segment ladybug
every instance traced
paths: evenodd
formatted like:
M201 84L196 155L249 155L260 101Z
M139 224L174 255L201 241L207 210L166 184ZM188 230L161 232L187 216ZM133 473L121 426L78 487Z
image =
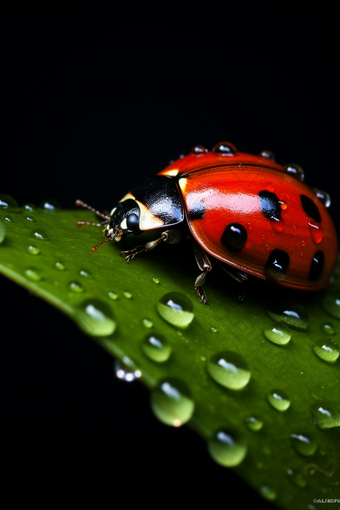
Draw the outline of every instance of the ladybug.
M194 242L194 254L201 273L195 281L195 287L203 303L208 302L202 286L212 268L210 256L220 262L225 270L238 282L244 284L251 275L288 287L302 290L319 291L330 285L338 254L338 244L336 230L327 209L330 204L330 199L327 193L311 189L304 181L304 173L299 165L291 164L284 166L277 163L272 153L266 150L255 156L238 152L231 143L221 142L210 151L201 146L194 147L189 155L172 162L169 166L125 195L109 215L99 213L78 199L75 203L98 213L105 221L97 226L106 225L103 232L107 239L92 248L93 252L106 241L119 241L131 233L136 235L149 230L160 230L161 235L155 240L122 253L128 262L139 253L152 250L163 241L172 244L178 243L183 237L183 227L188 226ZM238 299L242 301L245 291L240 289ZM78 221L78 226L91 223Z

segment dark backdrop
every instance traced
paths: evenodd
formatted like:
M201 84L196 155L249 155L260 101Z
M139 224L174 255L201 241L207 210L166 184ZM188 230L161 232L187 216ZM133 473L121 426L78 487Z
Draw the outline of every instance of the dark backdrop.
M3 75L6 91L3 96L5 136L0 191L14 196L20 205L27 201L39 204L46 198L56 199L65 208L73 208L75 199L79 198L100 209L110 210L133 183L155 173L197 143L210 148L219 141L229 140L242 152L257 153L265 148L271 150L280 164L295 162L303 166L309 185L330 191L332 198L331 213L339 228L338 175L338 87L333 72L336 57L333 40L306 39L296 31L289 46L287 33L281 46L275 46L268 38L254 45L254 39L226 38L214 44L198 37L186 40L163 36L159 38L120 36L84 34L67 39L60 33L49 34L48 29L43 34L15 32L4 52ZM223 487L227 504L232 493L241 495L247 503L255 504L257 496L246 492L235 475L211 462L202 440L185 427L175 430L159 423L150 412L147 390L137 382L128 385L113 377L113 360L60 313L25 290L1 277L2 313L15 314L14 334L2 335L4 349L6 440L30 452L19 457L20 461L43 447L42 457L47 466L62 454L67 464L86 458L90 449L112 465L105 474L120 471L126 476L142 477L146 484L166 485L167 489L185 484L189 493L203 487L214 494L215 487ZM189 481L192 473L197 478L193 486Z

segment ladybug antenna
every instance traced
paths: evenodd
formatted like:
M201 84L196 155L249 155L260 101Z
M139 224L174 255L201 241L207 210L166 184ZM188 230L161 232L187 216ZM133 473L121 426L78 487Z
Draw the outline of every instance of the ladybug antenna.
M111 241L115 238L108 238L98 244L92 247L91 250L93 252L97 251L98 248L105 243L109 241Z
M97 223L87 222L79 221L77 222L77 226L80 227L84 225L90 225L97 226L99 227L104 225L108 223L109 220L107 220L101 223Z
M110 216L105 215L102 213L89 206L89 205L80 200L76 200L75 203L75 205L84 207L94 212L101 217L107 220L108 221L110 220ZM79 222L78 221L78 226L81 226L83 224L92 224L90 223L84 222ZM97 226L99 225L97 224L93 224ZM81 223L81 225L79 225L79 223ZM100 223L99 226L101 225Z

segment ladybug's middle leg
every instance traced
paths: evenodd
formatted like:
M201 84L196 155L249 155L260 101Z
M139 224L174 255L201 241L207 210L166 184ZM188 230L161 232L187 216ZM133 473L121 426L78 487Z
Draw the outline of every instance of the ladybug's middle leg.
M238 283L237 291L235 300L241 302L242 302L245 296L246 292L245 288L245 284L248 280L248 274L238 269L233 267L226 264L219 263L220 267L231 277Z
M122 250L121 254L126 256L126 261L127 263L134 258L137 254L150 251L160 244L162 241L166 242L170 244L177 244L182 239L183 235L180 230L167 230L162 233L161 237L153 241L148 242L144 245L140 245L131 250L123 251Z
M207 254L200 246L195 240L193 245L194 253L197 264L199 268L202 272L197 278L195 282L195 288L198 294L201 298L201 302L205 304L207 303L207 298L202 286L205 282L207 273L211 271L212 267L211 263Z

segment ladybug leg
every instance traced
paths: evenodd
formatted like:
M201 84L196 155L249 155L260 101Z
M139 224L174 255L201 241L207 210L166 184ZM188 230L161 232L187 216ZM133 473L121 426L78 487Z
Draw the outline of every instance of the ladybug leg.
M149 242L144 245L140 245L131 250L123 251L122 250L121 254L126 256L126 262L129 263L129 261L133 259L136 255L145 251L146 252L150 251L160 244L162 241L166 242L170 244L176 244L182 239L183 235L181 231L177 230L167 230L162 233L161 237L153 241Z
M195 258L199 268L202 272L197 278L195 282L195 288L198 294L201 298L200 302L207 303L207 297L204 290L202 286L205 282L207 273L211 271L212 267L211 263L205 251L194 241L194 246L193 244Z
M233 267L226 264L220 264L220 265L224 271L238 283L235 301L242 302L245 296L246 292L245 288L245 284L248 280L248 274Z

